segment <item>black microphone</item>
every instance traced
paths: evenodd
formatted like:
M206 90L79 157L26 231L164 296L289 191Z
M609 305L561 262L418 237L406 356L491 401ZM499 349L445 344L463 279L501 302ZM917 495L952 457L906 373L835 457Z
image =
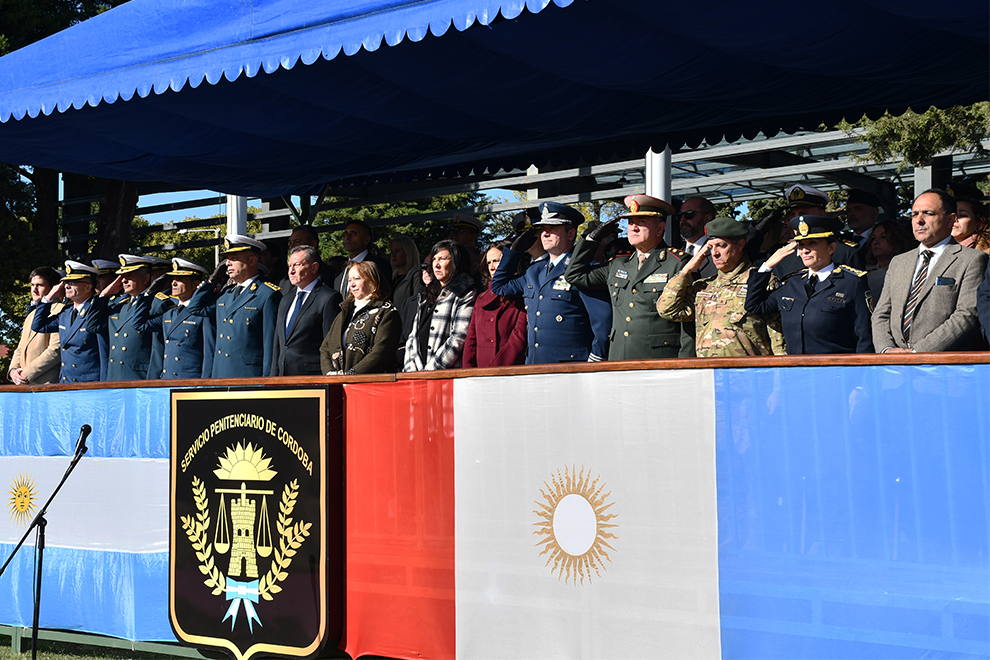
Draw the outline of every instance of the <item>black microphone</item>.
M86 453L87 449L86 444L86 439L93 429L88 424L84 424L81 428L80 435L77 441L75 452L75 456L80 456Z

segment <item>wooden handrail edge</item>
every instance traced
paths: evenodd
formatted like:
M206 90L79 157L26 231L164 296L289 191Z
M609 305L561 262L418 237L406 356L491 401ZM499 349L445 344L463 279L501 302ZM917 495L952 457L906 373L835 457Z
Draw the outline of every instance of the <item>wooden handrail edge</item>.
M0 392L40 392L109 389L148 388L207 388L284 387L335 384L372 383L436 379L566 373L584 373L626 371L694 369L718 369L861 366L975 365L990 364L990 352L963 352L957 353L822 355L768 356L752 356L725 358L687 358L610 362L549 364L388 374L375 374L344 376L308 376L253 378L108 381L73 384L25 385L7 385L0 388Z

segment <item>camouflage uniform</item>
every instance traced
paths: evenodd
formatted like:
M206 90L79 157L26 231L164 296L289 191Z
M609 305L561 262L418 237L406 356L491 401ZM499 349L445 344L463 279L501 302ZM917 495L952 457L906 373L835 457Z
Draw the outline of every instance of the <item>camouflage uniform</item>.
M696 321L696 353L698 357L723 357L753 355L773 355L772 340L769 331L770 326L779 331L779 318L746 313L744 308L751 263L745 259L732 271L692 282L690 272L683 270L669 281L657 303L657 311L663 318L678 322Z

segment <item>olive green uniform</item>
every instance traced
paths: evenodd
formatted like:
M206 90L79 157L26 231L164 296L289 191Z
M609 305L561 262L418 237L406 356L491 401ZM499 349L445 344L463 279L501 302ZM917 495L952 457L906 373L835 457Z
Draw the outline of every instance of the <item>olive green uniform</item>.
M659 317L656 313L657 300L667 284L683 267L688 258L683 251L670 248L662 243L653 249L640 268L636 252L627 258L617 258L608 264L594 265L593 260L599 242L580 239L576 245L570 262L564 275L566 281L583 291L607 291L612 305L612 324L608 357L609 361L660 358L694 357L694 337L678 323Z
M682 271L667 284L656 305L659 315L672 321L696 321L696 352L699 357L722 357L752 355L773 355L773 344L769 331L772 326L779 333L779 317L749 314L745 310L748 277L752 266L748 260L744 260L733 271L698 280L692 282L690 272Z

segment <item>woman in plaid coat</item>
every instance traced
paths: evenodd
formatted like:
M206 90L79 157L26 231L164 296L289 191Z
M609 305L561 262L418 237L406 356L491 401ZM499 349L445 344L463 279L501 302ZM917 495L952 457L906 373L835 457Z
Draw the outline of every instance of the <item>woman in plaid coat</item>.
M462 352L477 294L474 280L470 273L470 255L464 246L452 240L443 240L435 245L427 262L432 264L434 279L420 298L412 330L406 342L403 372L456 368L460 366Z

